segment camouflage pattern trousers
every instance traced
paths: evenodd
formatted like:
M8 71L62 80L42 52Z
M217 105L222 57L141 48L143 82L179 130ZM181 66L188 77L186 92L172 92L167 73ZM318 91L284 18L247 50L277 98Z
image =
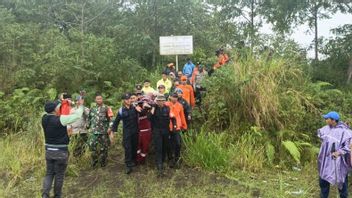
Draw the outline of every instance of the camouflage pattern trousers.
M110 141L109 136L108 134L91 134L89 141L89 146L90 146L92 162L91 162L93 167L97 166L98 162L100 163L101 167L102 167L106 166L107 162L108 153L108 149L110 145Z

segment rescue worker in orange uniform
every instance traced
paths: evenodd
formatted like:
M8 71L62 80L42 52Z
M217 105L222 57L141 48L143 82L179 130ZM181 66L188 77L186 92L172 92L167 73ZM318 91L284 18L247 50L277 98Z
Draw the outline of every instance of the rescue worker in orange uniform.
M170 108L170 115L171 119L170 124L170 154L169 158L171 158L170 161L170 168L174 168L176 166L178 167L180 162L180 158L181 144L182 141L180 133L183 130L187 130L187 125L184 114L183 106L178 101L178 95L177 93L173 93L170 97L170 101L164 104Z
M195 106L195 100L193 87L191 85L187 84L187 78L186 76L182 76L181 79L181 83L177 88L181 89L183 93L183 97L187 102L193 109Z

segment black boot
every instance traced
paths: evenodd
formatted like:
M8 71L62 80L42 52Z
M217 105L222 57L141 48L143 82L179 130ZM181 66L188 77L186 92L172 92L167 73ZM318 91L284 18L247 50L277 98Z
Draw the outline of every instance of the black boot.
M157 170L158 171L157 176L159 177L163 177L164 175L163 170L163 166L162 165L158 165Z
M132 167L126 167L126 174L130 174L132 171Z
M175 160L173 159L172 158L169 162L169 167L171 168L175 168Z
M106 167L107 163L106 161L102 162L101 162L100 166L101 164L101 167Z

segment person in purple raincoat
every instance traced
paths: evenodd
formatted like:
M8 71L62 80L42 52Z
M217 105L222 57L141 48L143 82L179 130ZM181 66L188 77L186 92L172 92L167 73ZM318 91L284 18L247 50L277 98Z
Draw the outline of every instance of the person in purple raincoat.
M350 142L352 137L352 133L348 126L340 121L340 115L336 112L330 112L323 116L327 124L327 125L318 130L318 136L321 140L321 144L320 151L318 157L319 183L321 190L321 198L328 198L329 194L330 184L338 186L339 192L341 198L346 198L348 195L348 189L347 191L348 182L347 177L350 166ZM335 149L333 149L333 145L335 145Z

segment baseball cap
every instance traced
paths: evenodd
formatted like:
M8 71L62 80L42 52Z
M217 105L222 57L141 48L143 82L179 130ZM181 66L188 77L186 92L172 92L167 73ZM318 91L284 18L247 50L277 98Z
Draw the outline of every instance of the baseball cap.
M126 100L130 99L131 95L130 93L127 93L123 94L121 98L122 100Z
M56 107L60 104L59 103L58 101L51 101L47 102L44 106L44 108L46 113L50 113L54 111L55 111Z
M140 84L138 84L134 87L138 90L140 90L144 87Z
M156 98L156 101L165 101L166 100L165 96L160 94L160 96L159 94Z
M169 96L176 98L178 98L178 94L175 92L173 93Z
M324 119L329 119L329 118L334 120L337 121L341 118L340 117L338 113L334 111L332 111L323 116Z
M179 94L178 93L184 94L183 93L182 89L178 88L176 88L175 91L175 93Z

